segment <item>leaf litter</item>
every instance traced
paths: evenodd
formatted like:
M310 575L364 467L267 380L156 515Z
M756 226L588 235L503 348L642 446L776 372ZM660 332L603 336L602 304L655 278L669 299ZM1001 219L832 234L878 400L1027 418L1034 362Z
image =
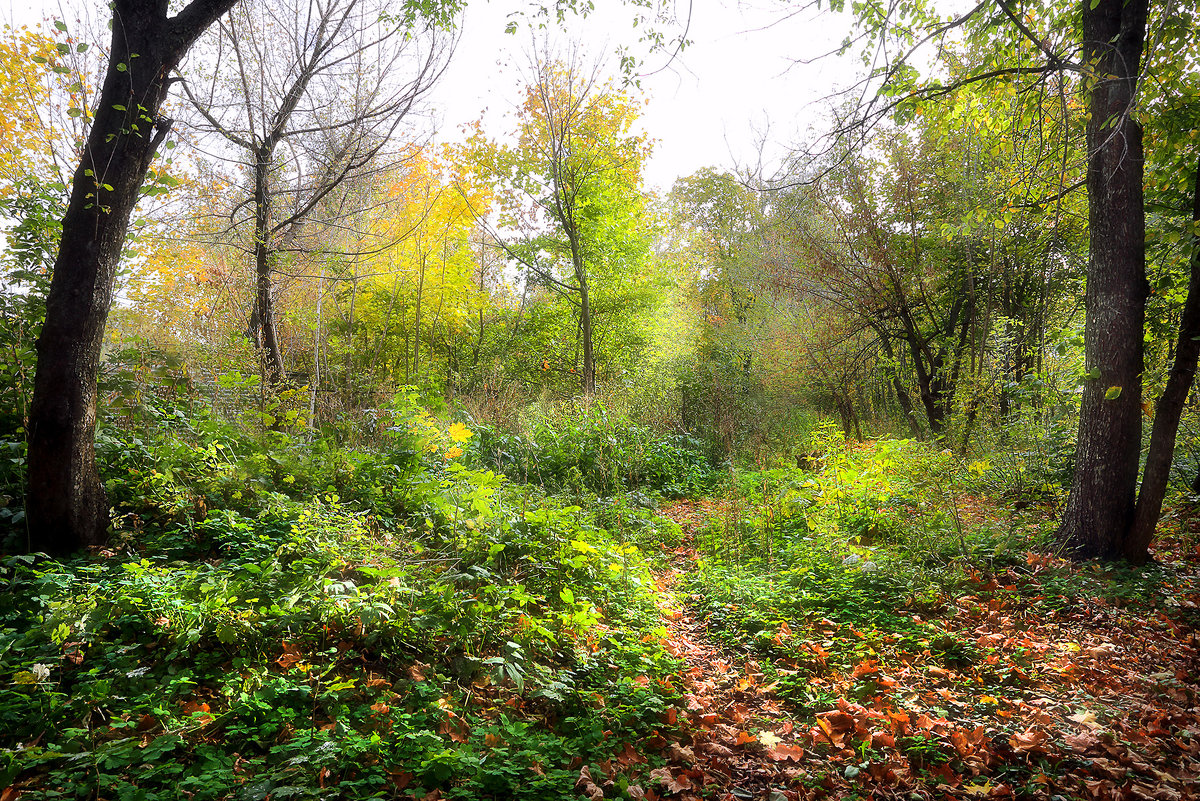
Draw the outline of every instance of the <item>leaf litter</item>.
M774 641L805 659L718 644L707 619L679 596L679 579L695 568L697 556L691 535L718 510L712 501L682 501L664 510L684 528L684 542L670 553L670 564L655 575L666 636L663 647L681 660L679 712L663 716L669 727L659 750L668 764L651 772L644 798L792 801L814 798L993 799L1024 798L1176 801L1200 796L1200 715L1197 710L1200 647L1194 626L1200 551L1166 535L1160 540L1158 560L1185 564L1170 604L1140 617L1115 600L1087 596L1056 610L1039 603L1038 581L1096 569L1030 553L1026 570L967 576L973 594L958 597L936 618L924 622L972 642L980 657L944 667L928 652L897 646L842 670L830 665L829 639L865 637L851 628L827 620L782 622ZM799 709L780 693L776 677L802 678L834 700L819 709Z

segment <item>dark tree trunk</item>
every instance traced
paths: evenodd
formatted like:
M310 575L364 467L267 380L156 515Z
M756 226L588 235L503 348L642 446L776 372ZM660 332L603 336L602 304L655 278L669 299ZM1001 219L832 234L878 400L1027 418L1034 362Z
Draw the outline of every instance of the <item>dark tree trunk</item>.
M45 324L37 346L38 362L30 413L29 442L28 549L60 555L105 542L109 507L95 462L94 437L97 403L97 379L103 335L112 301L114 281L130 218L155 151L167 135L171 122L158 116L168 91L168 76L200 33L234 4L235 0L194 0L176 16L169 18L167 0L115 0L109 65L81 163L75 173L46 308Z
M579 316L583 353L581 384L582 392L586 395L593 395L596 390L596 383L593 341L593 323L588 280L577 233L571 228L568 232L573 264L580 297Z
M1164 390L1158 401L1147 458L1137 502L1133 529L1125 544L1125 557L1131 561L1144 562L1149 558L1148 547L1155 531L1166 492L1180 419L1195 377L1200 350L1200 236L1192 234L1188 291L1181 317L1173 364ZM1200 165L1198 163L1193 198L1193 222L1200 226Z
M275 321L272 267L274 248L271 220L272 195L269 186L272 151L264 144L256 154L254 184L255 216L254 246L256 286L255 301L255 317L258 323L258 336L255 342L258 349L264 383L272 387L278 387L283 381L285 369Z
M1146 25L1147 0L1085 0L1083 7L1083 63L1094 64L1099 77L1090 94L1087 127L1090 250L1085 301L1085 367L1094 377L1086 382L1082 402L1074 478L1057 537L1076 558L1122 558L1134 519L1140 449L1144 319L1148 288L1145 276L1142 131L1133 114Z
M593 323L589 292L585 281L580 282L580 319L582 332L583 362L582 389L585 395L593 395L596 390L596 379L594 355L593 330Z
M891 384L896 397L914 438L923 439L924 435L916 416L912 400L904 383L893 369L891 377ZM880 325L871 326L875 331L885 355L892 366L898 367L898 363L893 346L886 330Z
M931 434L935 440L941 441L945 431L944 403L942 398L944 381L939 377L944 366L940 354L931 355L929 365L925 364L924 359L928 346L922 343L914 332L908 342L917 378L919 393Z

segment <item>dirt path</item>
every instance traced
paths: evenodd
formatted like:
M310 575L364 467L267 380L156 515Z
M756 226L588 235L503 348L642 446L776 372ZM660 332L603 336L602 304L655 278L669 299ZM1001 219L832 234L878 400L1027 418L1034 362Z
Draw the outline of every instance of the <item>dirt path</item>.
M805 750L794 741L795 723L788 717L763 681L759 663L745 654L730 653L711 642L705 623L689 613L679 590L680 576L695 569L697 556L693 539L698 525L715 513L715 505L680 502L664 509L662 513L680 523L684 532L683 543L671 552L670 567L655 576L664 623L669 633L663 647L687 665L680 675L685 706L684 718L667 720L678 725L681 735L663 749L671 764L652 773L666 794L684 801L703 797L737 801L764 799L771 801L794 801L801 796L792 787L807 774L799 765Z

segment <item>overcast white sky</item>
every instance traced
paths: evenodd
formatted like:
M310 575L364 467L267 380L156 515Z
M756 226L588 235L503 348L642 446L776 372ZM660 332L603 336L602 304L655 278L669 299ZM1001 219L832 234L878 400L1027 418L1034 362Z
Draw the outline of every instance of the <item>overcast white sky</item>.
M849 17L811 10L789 16L784 12L797 5L780 0L693 0L688 36L694 43L669 64L664 55L650 56L644 67L655 72L641 81L648 100L643 119L645 131L658 142L647 170L648 187L668 191L675 179L706 166L727 168L757 162L759 141L765 137L767 159L777 158L782 148L820 125L820 99L852 80L855 67L850 58L829 57L808 65L796 63L832 50L848 33ZM431 96L443 121L441 138L450 138L463 124L478 119L487 108L486 124L498 134L512 124L503 117L518 103L522 67L528 62L529 34L505 35L504 28L510 12L525 5L521 0L468 0L460 44L444 79ZM637 43L630 9L613 0L600 0L593 15L568 27L562 37L579 39L585 52L597 56L615 52L619 45ZM0 17L13 24L31 24L75 5L81 0L0 1ZM688 0L678 0L686 13Z
M694 43L672 61L661 55L649 57L644 66L655 73L641 79L648 101L643 120L646 131L658 142L647 172L648 185L667 191L676 178L706 166L730 167L757 161L759 140L766 135L768 157L778 157L781 147L805 135L810 127L819 124L820 100L838 87L851 83L855 66L850 58L825 58L808 65L795 63L833 50L848 34L849 17L808 11L786 18L787 2L764 0L752 4L733 0L694 0L688 36ZM478 118L486 106L489 126L503 130L501 115L517 102L521 65L527 61L529 34L503 35L507 11L520 6L519 0L469 3L460 45L437 98L449 128ZM565 35L579 37L587 51L595 55L614 52L620 43L636 43L631 11L619 3L601 1L596 12Z

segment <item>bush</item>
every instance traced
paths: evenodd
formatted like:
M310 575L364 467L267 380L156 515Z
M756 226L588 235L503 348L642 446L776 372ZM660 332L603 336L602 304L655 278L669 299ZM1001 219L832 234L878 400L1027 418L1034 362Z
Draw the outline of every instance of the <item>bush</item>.
M622 491L635 490L651 491L672 498L704 494L713 485L716 474L702 442L689 435L675 432L663 434L629 421L612 418L601 405L553 419L538 418L525 433L486 426L477 426L471 450L475 463L508 475L512 480L540 485L550 492L592 493L609 497Z

